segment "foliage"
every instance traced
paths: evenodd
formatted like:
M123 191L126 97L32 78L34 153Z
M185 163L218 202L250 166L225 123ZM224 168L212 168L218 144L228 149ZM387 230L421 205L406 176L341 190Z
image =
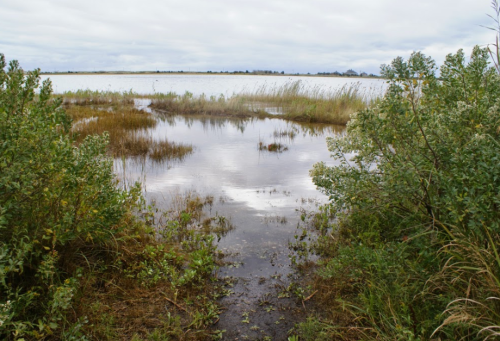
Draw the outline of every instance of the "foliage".
M356 294L344 298L343 304L355 317L361 334L368 338L397 339L427 339L432 336L447 339L480 339L486 335L495 336L500 326L500 264L498 254L500 225L499 206L500 170L499 164L500 130L500 80L494 69L488 67L488 50L475 47L467 64L463 51L448 55L437 79L435 62L421 53L413 53L407 61L399 57L382 69L383 76L388 79L389 87L385 96L378 104L355 115L349 124L347 135L327 139L328 147L341 166L331 167L319 162L311 172L315 184L330 197L332 209L337 212L339 222L332 234L337 238L330 246L335 256L319 274L324 278L352 278L357 284Z
M89 137L76 149L68 135L71 122L60 108L60 101L50 99L51 84L46 80L39 89L39 71L24 73L16 61L11 61L7 70L4 55L0 56L0 280L0 299L3 309L0 333L3 337L18 338L25 336L41 338L51 334L63 325L64 311L70 307L72 298L75 293L76 280L63 270L63 263L74 256L84 245L105 243L120 231L121 227L117 224L127 210L127 203L134 202L134 195L116 189L110 161L103 156L107 137Z
M61 100L51 97L51 83L47 80L39 87L39 70L25 73L14 60L7 67L4 56L0 53L0 339L12 340L58 339L69 340L136 338L161 339L200 339L208 336L207 327L216 320L219 312L211 293L210 278L215 268L215 235L223 233L224 226L213 226L217 230L212 234L210 218L207 229L199 230L193 218L195 214L186 208L177 219L169 219L166 226L154 225L154 211L145 209L139 186L133 186L127 191L119 190L113 172L113 161L106 156L108 134L101 131L102 135L89 135L77 142L71 132L72 122L61 107ZM105 93L92 93L92 102L131 101L133 93L116 94L108 98ZM89 91L74 94L76 104L85 105ZM165 315L166 300L182 312L171 310ZM139 210L147 221L143 221L136 216ZM78 113L84 116L88 113L84 107ZM186 307L176 302L183 299Z

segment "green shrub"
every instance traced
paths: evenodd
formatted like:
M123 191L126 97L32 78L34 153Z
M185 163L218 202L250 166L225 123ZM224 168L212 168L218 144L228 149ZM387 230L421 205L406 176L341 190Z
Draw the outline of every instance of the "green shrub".
M39 71L24 73L16 61L12 61L7 68L4 56L0 53L0 339L43 338L64 326L65 311L70 307L77 285L74 276L74 261L78 254L83 254L112 239L121 229L120 222L128 208L128 203L135 201L134 194L116 189L112 168L112 161L105 157L106 137L88 137L77 149L68 135L71 123L60 106L60 100L51 99L51 83L47 80L39 87Z
M389 83L386 95L378 104L353 116L346 135L328 139L328 147L341 166L328 168L324 163L316 164L311 172L315 184L330 197L332 209L338 212L340 221L335 232L338 236L336 257L328 263L322 274L352 276L361 281L356 297L349 297L347 305L356 318L359 327L369 327L369 337L387 339L429 339L431 335L445 339L481 339L488 335L494 337L500 328L500 265L498 254L500 230L500 80L496 71L488 66L488 50L475 47L467 64L463 51L447 56L438 79L434 61L420 53L413 53L407 61L397 57L390 65L382 67L382 73ZM363 257L362 265L354 260ZM367 257L367 247L373 255ZM348 160L345 154L354 156Z

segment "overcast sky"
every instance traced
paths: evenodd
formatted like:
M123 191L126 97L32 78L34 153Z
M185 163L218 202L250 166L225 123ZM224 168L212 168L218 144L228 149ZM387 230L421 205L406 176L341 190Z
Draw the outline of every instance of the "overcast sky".
M26 70L38 67L43 71L152 70L217 71L252 70L271 70L295 73L345 71L350 68L359 72L378 73L381 64L388 63L396 56L406 57L413 51L422 51L440 63L447 54L463 47L468 54L475 44L484 45L495 40L494 32L479 26L494 24L486 14L493 14L489 0L229 0L0 0L0 51L8 60L17 59Z

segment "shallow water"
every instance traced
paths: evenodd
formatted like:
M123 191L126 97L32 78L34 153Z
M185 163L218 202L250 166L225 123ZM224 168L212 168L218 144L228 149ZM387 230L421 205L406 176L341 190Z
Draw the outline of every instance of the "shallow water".
M216 328L228 330L229 340L243 334L252 339L258 339L264 335L273 336L274 340L285 339L286 333L293 325L294 315L300 308L293 299L278 300L278 288L285 288L290 282L289 276L293 273L289 256L288 242L294 238L302 209L310 211L327 200L326 196L317 191L309 175L309 171L314 163L322 161L332 165L324 138L343 133L344 127L324 125L308 125L288 122L280 119L231 119L175 116L161 121L150 133L156 137L193 145L194 152L181 161L159 163L129 159L115 161L115 171L129 181L140 180L146 192L146 198L161 208L167 208L177 195L192 191L202 197L209 195L215 198L211 212L230 220L235 228L219 240L219 249L223 250L230 265L219 269L218 278L229 276L235 279L234 295L221 301L227 308ZM279 153L268 151L267 146L272 143L281 143L287 149ZM275 305L277 311L265 312L261 305L263 298ZM253 330L248 324L241 323L241 314L251 314ZM283 135L293 131L293 138ZM276 321L281 323L279 329Z
M167 205L174 195L188 191L195 191L201 196L212 195L216 199L212 210L231 219L236 228L220 240L220 249L240 253L244 259L252 263L263 253L286 244L295 231L298 207L325 202L326 197L317 191L308 173L314 163L320 161L329 161L329 153L326 147L325 137L341 132L343 127L320 125L304 125L276 119L231 120L219 118L197 118L177 116L161 122L151 133L155 137L192 145L195 151L183 160L164 163L128 161L115 163L116 173L123 174L124 170L129 181L141 180L148 199L156 201L159 206ZM259 142L266 146L272 143L280 143L288 149L279 153L259 149ZM293 138L279 135L292 130L295 134ZM259 264L252 266L263 271Z
M228 264L217 271L218 278L230 278L232 295L220 300L225 309L214 329L227 330L224 339L238 339L244 337L256 340L268 335L274 340L287 340L287 333L303 316L305 307L291 295L284 298L279 296L294 280L294 273L290 259L289 242L293 241L302 212L315 210L319 204L327 203L327 198L316 189L309 175L309 171L314 163L324 161L329 165L333 165L326 144L326 137L343 133L345 127L320 124L300 124L275 118L257 119L237 119L176 116L163 118L159 117L159 125L148 132L153 136L178 143L191 144L194 149L193 153L180 160L161 163L137 159L115 160L115 171L122 179L123 185L138 180L142 182L147 200L155 202L157 207L168 210L178 196L190 192L201 197L210 196L214 198L209 214L223 216L235 227L218 241L218 248L224 252ZM268 145L277 142L283 146L282 152L268 151ZM145 107L148 102L136 101L136 107ZM251 322L243 322L246 317Z

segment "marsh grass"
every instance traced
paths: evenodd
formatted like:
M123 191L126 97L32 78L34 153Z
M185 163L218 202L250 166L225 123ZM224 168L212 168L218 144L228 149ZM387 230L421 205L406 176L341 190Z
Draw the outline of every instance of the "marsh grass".
M360 83L344 86L338 89L330 90L325 90L318 86L310 88L306 87L301 81L287 83L281 86L263 86L252 92L246 92L227 98L222 95L218 97L214 96L208 97L204 95L196 96L188 92L183 95L178 95L174 93L164 94L157 94L149 97L152 101L150 106L154 109L166 114L177 115L191 115L196 114L222 116L247 117L277 117L290 120L313 123L323 123L345 125L349 120L352 114L365 108L377 99L373 92L362 90Z
M202 94L201 96L193 96L191 92L187 92L183 95L178 95L174 93L162 94L157 94L151 97L151 103L150 107L165 114L176 115L198 115L221 116L244 117L252 117L257 116L264 117L269 116L265 111L258 109L253 110L247 106L241 98L233 97L227 98L221 94L219 97L213 96L208 97Z
M245 118L252 117L273 117L277 116L283 119L313 123L323 123L345 125L349 120L352 114L367 107L377 99L376 91L364 90L359 82L336 89L324 89L318 86L308 87L300 81L292 81L280 86L270 86L264 85L254 91L246 92L228 97L223 95L217 96L208 96L204 95L196 96L189 92L180 95L175 93L157 93L150 95L140 95L132 91L122 92L82 90L63 93L62 97L64 105L87 106L107 105L112 106L134 106L134 99L143 98L151 100L150 107L160 113L167 115L197 115Z
M170 159L182 159L193 151L192 146L171 142L165 139L157 139L152 137L148 131L149 128L154 128L157 124L157 120L149 113L134 108L130 106L121 106L117 107L109 106L90 106L70 105L66 107L66 112L72 117L74 122L72 130L78 144L90 135L101 135L106 132L109 134L108 152L115 157L127 156L138 157L148 157L153 160L158 162Z
M78 90L74 92L70 91L64 92L61 97L63 98L63 104L70 104L83 106L88 105L115 105L134 104L134 98L144 97L136 93L131 90L127 92L120 92L92 90L86 89L88 90Z
M274 107L277 111L282 113L283 118L297 121L335 124L344 125L349 121L351 115L356 112L366 108L375 96L367 91L362 90L360 83L346 85L338 89L324 89L318 86L312 87L308 87L300 81L293 81L280 86L269 86L265 85L252 92L243 93L235 96L252 108L267 107Z

